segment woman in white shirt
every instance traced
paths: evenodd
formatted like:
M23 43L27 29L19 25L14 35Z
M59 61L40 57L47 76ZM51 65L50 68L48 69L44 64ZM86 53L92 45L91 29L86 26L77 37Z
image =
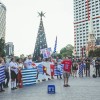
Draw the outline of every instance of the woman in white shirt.
M18 66L16 62L15 63L15 58L12 58L10 64L9 62L9 66L11 71L11 90L18 89L16 88L17 84L16 84L18 71Z

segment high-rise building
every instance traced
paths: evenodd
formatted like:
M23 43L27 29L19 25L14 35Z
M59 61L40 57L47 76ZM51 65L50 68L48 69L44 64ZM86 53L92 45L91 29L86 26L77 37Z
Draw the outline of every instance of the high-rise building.
M100 37L100 0L73 0L74 6L74 44L76 56L82 56L82 52L83 53L84 56L86 52L85 49L85 48L88 42L89 30L90 15L92 17L93 25L93 29L95 36L96 39ZM83 50L83 49L84 47L84 52L81 51Z
M2 37L5 41L5 36L6 24L6 9L5 5L0 2L0 40Z
M14 56L14 46L12 42L8 42L8 44L7 42L5 47L6 55L7 57L11 57Z

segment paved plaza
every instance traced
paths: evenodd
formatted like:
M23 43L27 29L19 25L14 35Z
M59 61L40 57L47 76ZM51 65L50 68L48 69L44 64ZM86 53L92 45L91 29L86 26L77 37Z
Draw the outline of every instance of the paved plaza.
M23 87L22 89L18 89L13 91L10 90L10 88L6 89L7 90L3 93L0 93L0 100L100 100L100 78L94 78L90 77L89 79L89 77L85 78L87 77L81 78L74 78L70 77L69 85L70 83L71 87L63 87L63 79L61 80L56 80L56 79L40 83L39 83L35 85ZM56 87L56 94L48 94L47 91L47 86L50 84L54 84Z

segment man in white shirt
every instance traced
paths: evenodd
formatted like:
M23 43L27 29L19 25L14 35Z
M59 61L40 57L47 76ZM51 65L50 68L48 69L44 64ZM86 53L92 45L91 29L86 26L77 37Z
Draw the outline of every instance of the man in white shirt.
M30 54L28 57L28 60L27 58L25 62L24 62L27 69L33 68L32 63L32 58Z

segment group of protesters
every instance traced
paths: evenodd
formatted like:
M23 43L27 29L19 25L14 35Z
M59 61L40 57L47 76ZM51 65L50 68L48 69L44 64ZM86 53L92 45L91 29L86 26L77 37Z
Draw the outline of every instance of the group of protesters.
M18 59L13 58L15 57L11 58L10 62L6 62L5 58L1 58L0 56L0 92L4 92L5 90L2 88L8 88L9 80L11 76L11 90L13 90L17 89L17 87L21 88L22 86L22 82L21 77L22 79L21 70L21 69L26 68L32 68L33 67L32 64L32 59L30 55L29 54L28 58L25 58L24 60L20 58ZM10 68L10 72L9 70Z
M92 74L93 72L93 77L97 78L95 77L100 77L100 58L99 57L95 58L90 59L92 58L82 58L78 59L80 58L75 58L71 59L70 57L67 57L61 60L58 60L58 57L56 60L55 65L59 73L58 72L57 79L59 75L60 79L62 79L62 75L60 74L62 70L60 69L63 68L63 72L64 81L64 85L65 87L69 86L68 83L69 76L76 77L79 75L79 77L85 77L83 76L90 77L90 70L91 72L90 68L93 67L93 71ZM63 67L62 66L63 64Z
M70 85L68 83L69 76L77 77L77 72L79 75L79 77L84 77L82 76L90 77L90 65L92 64L95 70L95 74L96 78L98 75L100 78L100 58L98 57L95 59L86 58L82 59L84 58L79 59L75 58L73 59L70 57L64 57L63 59L59 59L58 56L55 60L51 58L49 60L45 59L45 60L43 58L43 62L44 61L48 61L54 64L55 68L57 71L57 80L58 78L62 79L62 76L63 74L64 82L64 87L69 87ZM22 79L21 70L24 68L29 68L29 69L34 67L34 64L32 60L32 58L30 55L26 58L22 59L20 58L16 60L13 56L13 58L11 58L10 62L6 62L6 59L0 57L0 92L4 92L5 91L4 88L8 88L9 80L11 76L11 90L14 90L18 88L18 87L21 88L22 86L22 81L21 77ZM40 58L35 62L42 62L41 58ZM62 72L62 73L61 75L61 70ZM54 78L53 75L52 78ZM9 70L10 68L10 72Z

